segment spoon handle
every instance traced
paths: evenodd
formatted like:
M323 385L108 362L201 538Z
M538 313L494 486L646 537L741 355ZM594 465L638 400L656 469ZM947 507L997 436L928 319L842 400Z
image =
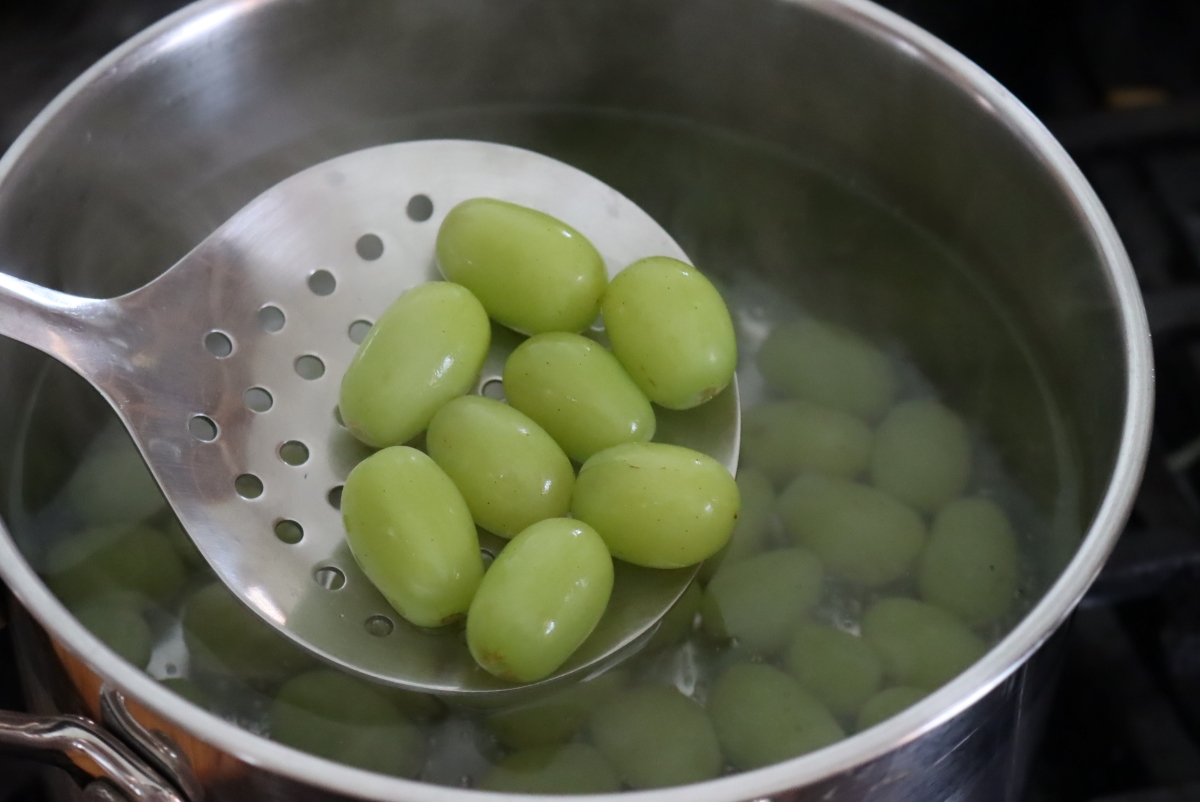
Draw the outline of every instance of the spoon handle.
M118 335L112 302L78 297L45 288L0 272L0 335L13 339L35 348L57 359L86 377L94 376L98 363L109 363L121 357L126 348L123 339Z

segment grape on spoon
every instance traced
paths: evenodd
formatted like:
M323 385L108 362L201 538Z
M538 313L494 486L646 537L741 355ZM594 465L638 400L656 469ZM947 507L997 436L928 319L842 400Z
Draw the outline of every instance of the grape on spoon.
M448 210L470 197L496 198L549 213L585 234L601 254L609 275L648 254L687 258L666 232L635 204L588 174L533 152L489 143L444 140L391 144L347 154L304 170L261 194L160 277L134 292L108 301L73 297L0 274L0 333L46 352L87 378L117 410L185 528L221 579L254 611L292 640L333 665L380 682L427 693L480 697L511 693L592 674L638 647L690 582L697 567L661 571L617 563L610 606L591 636L555 675L532 685L507 684L482 670L470 656L461 630L421 630L402 620L359 570L346 545L339 492L349 470L368 453L337 420L338 383L370 323L405 289L440 278L434 256L438 226ZM684 411L661 410L655 440L704 451L733 472L740 436L737 384L702 407ZM493 394L517 338L494 337L474 392ZM483 550L496 553L504 542L483 533Z

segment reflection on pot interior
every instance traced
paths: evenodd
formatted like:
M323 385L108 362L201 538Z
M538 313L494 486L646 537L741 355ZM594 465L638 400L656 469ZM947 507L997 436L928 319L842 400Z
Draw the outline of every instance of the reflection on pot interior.
M29 558L62 601L113 650L192 702L257 733L314 754L379 772L453 786L544 793L589 793L687 784L786 760L875 725L954 678L1010 630L1054 579L1078 538L1061 430L1031 357L969 267L851 181L721 135L646 120L567 117L496 137L573 163L625 193L663 224L725 295L737 328L744 420L739 483L744 507L731 543L707 564L643 651L596 678L516 707L476 709L363 682L321 666L257 619L218 583L179 527L117 421L67 369L49 364L32 394L10 525Z

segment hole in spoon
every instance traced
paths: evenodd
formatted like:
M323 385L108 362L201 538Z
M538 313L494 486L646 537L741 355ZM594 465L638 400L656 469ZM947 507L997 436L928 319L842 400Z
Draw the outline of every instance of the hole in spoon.
M387 617L383 615L372 615L366 619L365 624L366 631L371 635L377 637L383 637L391 634L394 628L394 623Z
M506 396L503 387L503 383L501 379L492 379L485 382L481 387L480 394L488 398L499 401L506 401Z
M317 270L308 277L307 283L311 292L318 296L329 296L335 291L337 284L336 278L328 270Z
M335 421L338 425L344 428L345 424L340 411L340 407L335 406L333 413Z
M327 495L327 500L331 507L338 510L341 510L341 505L343 490L343 486L339 485L330 490Z
M261 496L264 491L264 486L260 478L252 474L247 473L239 475L234 482L236 492L243 498L248 499L255 499Z
M259 324L263 331L267 333L276 333L282 330L286 321L285 313L278 307L272 305L268 305L261 308L257 314Z
M356 344L361 344L372 327L372 322L365 320L356 320L349 326L348 333L349 339Z
M214 330L207 334L204 339L204 347L209 354L217 358L224 358L230 356L233 350L233 344L231 338L223 332Z
M356 242L355 249L360 258L367 261L374 261L380 258L384 251L384 245L381 239L375 234L364 234Z
M203 415L196 415L189 420L188 427L189 431L194 438L203 442L210 442L216 439L219 432L217 425L211 418Z
M243 400L246 406L252 411L258 413L262 413L271 409L273 405L273 398L270 393L266 389L259 387L252 387L244 392L243 396Z
M315 380L321 378L325 372L325 366L323 362L319 357L312 355L305 355L296 359L294 366L296 373L303 378L307 380Z
M428 220L432 216L433 210L433 201L426 195L422 194L418 194L410 198L406 207L406 213L410 220L417 222L423 222Z
M495 553L486 548L481 548L481 555L485 572L489 568L494 561L496 556Z
M345 573L338 568L333 566L326 566L317 569L314 574L315 581L322 587L328 590L339 590L345 586L346 580Z
M276 522L274 529L275 534L278 539L285 544L294 545L300 542L303 537L303 528L298 522L288 519L283 519Z
M309 459L309 451L305 444L299 441L294 440L283 443L279 449L279 457L287 464L293 466L298 466L304 464Z

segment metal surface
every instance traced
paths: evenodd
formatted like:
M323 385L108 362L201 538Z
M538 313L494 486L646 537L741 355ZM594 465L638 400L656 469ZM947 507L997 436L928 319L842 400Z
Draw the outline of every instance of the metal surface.
M719 229L735 243L707 256L768 275L783 288L810 287L812 276L855 271L792 237L796 225L757 226L779 200L747 180L707 187L702 214L670 220L670 211L714 165L700 160L673 171L663 167L689 156L658 140L609 141L594 133L615 117L706 129L846 175L959 255L1001 308L1040 372L1037 386L978 382L971 362L989 343L947 323L950 312L931 289L919 314L888 314L883 288L920 294L919 268L897 255L892 271L864 275L856 298L873 313L866 322L891 327L945 391L965 400L991 438L1012 444L1010 461L1016 476L1077 522L1049 545L1045 591L1030 614L976 665L920 703L875 728L795 760L693 786L622 795L628 802L728 802L764 798L795 800L1014 800L1053 673L1054 651L1038 650L1070 613L1100 568L1126 516L1144 459L1152 403L1151 364L1144 311L1123 249L1093 192L1053 138L1014 98L967 60L910 24L861 0L635 0L567 4L536 0L437 2L433 0L210 0L186 10L136 38L61 95L0 162L0 264L27 266L30 278L88 292L131 289L182 255L252 197L293 172L347 151L404 138L459 137L504 141L566 156L654 213L704 267L692 244ZM210 798L286 797L465 802L487 795L373 775L298 754L185 704L101 647L47 591L10 539L0 537L0 570L19 598L65 648L153 711L244 768L205 782ZM0 369L20 387L37 367L25 353L0 351ZM1059 424L1041 429L1031 413L1049 398ZM15 421L19 392L0 393L0 411ZM16 434L0 427L0 451Z
M114 688L105 686L100 689L99 700L102 723L158 772L162 776L169 779L170 783L180 794L185 802L203 802L204 791L186 755L170 736L160 731L152 731L142 724L129 710L123 694Z
M525 150L486 142L430 141L386 145L341 156L289 177L255 199L163 275L142 288L107 302L73 298L0 274L0 333L55 357L88 379L117 410L182 524L223 582L266 621L329 663L381 682L421 692L478 697L520 694L596 672L637 642L676 601L697 569L651 570L617 561L609 607L591 635L553 676L527 685L504 682L482 669L469 654L461 626L433 632L407 624L367 579L350 553L337 500L350 469L370 453L335 417L340 382L368 326L406 289L441 278L434 254L437 229L451 208L470 197L495 197L552 214L588 237L603 257L610 276L646 255L687 256L652 218L616 191L575 168ZM669 415L657 440L699 449L736 472L739 419L736 379L727 392L702 407ZM500 381L505 361L520 340L498 329L474 392ZM481 547L494 557L503 540L485 535ZM432 203L432 214L402 212ZM288 537L274 535L288 525Z
M186 802L163 779L111 735L88 720L75 716L41 716L0 711L0 747L57 765L91 786L93 780L105 780L132 802ZM92 793L99 793L104 787L100 786Z

